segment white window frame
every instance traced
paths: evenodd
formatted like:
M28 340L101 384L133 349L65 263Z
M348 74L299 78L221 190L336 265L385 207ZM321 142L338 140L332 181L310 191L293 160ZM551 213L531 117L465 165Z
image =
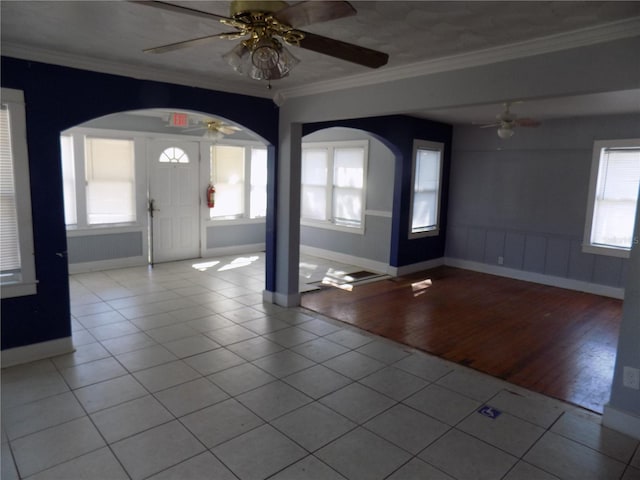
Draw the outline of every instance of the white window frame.
M326 218L329 220L320 220L301 217L300 221L301 225L364 235L365 231L367 186L369 155L369 144L368 140L355 140L351 141L308 142L302 142L302 150L309 149L326 149L328 154L326 189L326 207L327 211ZM363 186L361 190L361 220L359 226L353 226L336 224L333 215L334 211L333 204L334 176L334 150L342 148L362 148L364 160L363 163Z
M26 133L26 119L24 93L20 90L1 88L1 103L7 106L9 115L11 144L14 174L15 195L21 199L16 204L18 227L20 258L20 278L6 283L2 283L0 288L1 298L9 298L37 294L37 283L35 267L35 258L31 209L31 190Z
M239 147L244 149L244 167L243 190L243 212L234 218L224 217L210 217L211 209L207 208L207 216L206 221L218 224L225 224L230 225L235 224L258 223L265 223L266 216L251 217L250 215L252 186L251 181L251 171L252 149L261 149L266 150L267 160L268 163L268 150L267 146L259 142L243 141L237 141L225 139L214 144L208 144L207 147L209 158L208 166L209 172L209 176L215 187L215 180L213 177L213 166L212 147L217 146Z
M418 139L414 139L413 146L412 161L411 192L410 207L408 229L408 238L413 239L436 236L440 234L441 211L442 197L441 199L444 156L445 144L440 142L436 142ZM427 150L436 151L440 153L439 163L438 182L436 194L437 201L436 216L436 223L434 227L425 230L413 231L414 196L415 194L415 181L418 153L419 150Z
M113 234L117 231L139 231L139 227L144 227L146 220L146 139L131 132L75 127L61 133L60 137L65 136L71 137L73 147L75 182L76 224L66 224L67 233L106 230ZM85 142L86 138L99 138L123 140L128 140L134 142L134 171L135 193L134 197L135 203L134 208L137 220L130 222L92 224L88 223L85 171L86 159Z
M603 149L610 148L640 148L640 137L633 139L603 140L594 141L587 205L586 212L585 226L582 250L585 253L595 254L623 258L629 258L631 248L620 247L597 244L592 243L591 239L596 198L598 178L600 167L601 153Z

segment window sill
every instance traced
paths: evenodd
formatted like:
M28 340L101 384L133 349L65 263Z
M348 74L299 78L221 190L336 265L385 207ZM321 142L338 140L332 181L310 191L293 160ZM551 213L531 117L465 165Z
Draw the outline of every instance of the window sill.
M630 254L630 249L616 247L604 246L589 244L583 244L582 249L583 253L586 253L599 255L610 256L620 258L629 258Z
M419 232L414 232L416 233L411 232L408 237L409 239L410 240L422 238L432 237L439 236L440 232L439 228L433 228L435 229Z
M218 225L221 226L244 225L251 224L260 224L266 222L266 217L262 217L253 219L247 218L225 219L221 219L211 218L206 220L208 226Z
M364 225L361 227L351 227L339 225L334 224L330 222L317 222L306 220L301 220L300 225L302 226L322 229L329 230L338 231L352 234L363 235L365 234L365 230Z
M31 295L35 295L37 292L37 281L33 281L31 282L9 283L0 285L0 298L4 299Z

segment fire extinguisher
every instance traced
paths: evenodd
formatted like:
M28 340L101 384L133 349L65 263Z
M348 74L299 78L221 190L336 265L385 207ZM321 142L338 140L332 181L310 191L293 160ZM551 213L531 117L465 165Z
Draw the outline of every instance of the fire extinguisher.
M215 204L215 188L213 184L211 183L210 182L207 188L206 195L208 208L214 208Z

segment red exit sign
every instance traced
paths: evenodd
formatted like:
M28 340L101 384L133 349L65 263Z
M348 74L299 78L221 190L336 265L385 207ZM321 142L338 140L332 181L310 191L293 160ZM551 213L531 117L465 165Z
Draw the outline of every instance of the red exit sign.
M184 127L188 126L188 115L184 113L172 113L171 116L170 120L170 124L171 126L180 127Z

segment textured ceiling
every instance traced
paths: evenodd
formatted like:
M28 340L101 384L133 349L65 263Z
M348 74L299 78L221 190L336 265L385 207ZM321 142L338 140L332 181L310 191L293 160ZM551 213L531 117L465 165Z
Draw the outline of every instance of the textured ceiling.
M358 15L306 27L310 32L386 52L391 57L387 66L374 70L296 47L289 48L301 61L288 78L274 82L274 90L268 94L264 85L235 73L220 57L238 42L216 39L210 43L163 54L144 54L143 49L231 30L216 21L153 8L126 1L21 1L1 0L1 44L2 54L121 73L130 70L133 75L148 76L153 73L182 76L182 82L219 89L268 96L279 89L289 89L362 74L375 75L385 70L429 60L463 54L587 28L640 16L640 2L510 2L352 1ZM175 3L228 16L230 1L188 1Z

